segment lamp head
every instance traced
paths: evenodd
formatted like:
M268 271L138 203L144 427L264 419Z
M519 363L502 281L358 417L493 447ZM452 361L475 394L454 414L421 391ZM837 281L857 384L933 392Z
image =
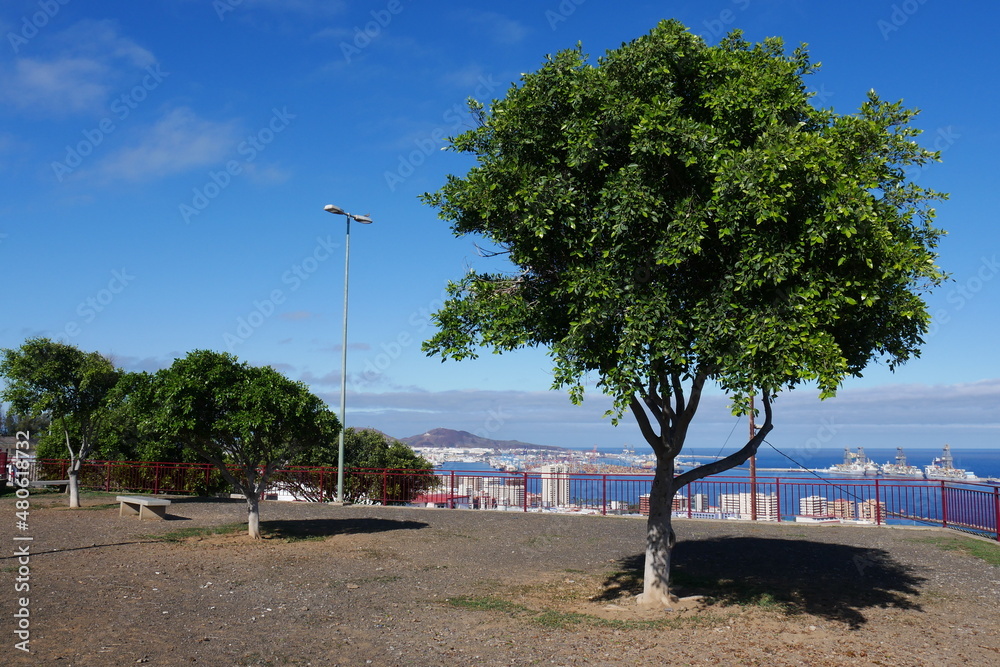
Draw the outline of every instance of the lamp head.
M332 204L329 204L324 207L324 210L328 212L333 214L346 215L344 210Z

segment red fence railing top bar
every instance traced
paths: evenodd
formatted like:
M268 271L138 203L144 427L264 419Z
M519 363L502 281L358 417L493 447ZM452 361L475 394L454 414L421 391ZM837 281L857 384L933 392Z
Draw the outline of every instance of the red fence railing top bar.
M905 521L968 530L1000 537L1000 486L962 481L861 478L756 477L716 475L688 484L674 497L674 514L691 517L748 518L755 514L761 520L779 521L829 515L847 520L861 520L877 524ZM550 473L494 470L468 471L364 468L345 470L345 495L352 501L388 504L408 504L419 498L431 504L443 497L445 507L516 509L523 511L588 511L596 513L643 513L643 493L648 494L653 477L652 473ZM80 469L80 486L96 490L205 495L228 487L215 465L206 463L108 461L86 461ZM291 500L332 500L336 466L296 466L274 471L272 489ZM28 471L29 479L66 479L69 461L61 459L32 460Z

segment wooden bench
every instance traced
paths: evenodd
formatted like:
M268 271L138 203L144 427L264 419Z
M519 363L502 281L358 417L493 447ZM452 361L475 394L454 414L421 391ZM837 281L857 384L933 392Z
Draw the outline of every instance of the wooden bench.
M37 480L29 482L29 487L34 488L54 488L60 492L65 493L68 488L69 480Z
M166 507L170 505L171 500L142 496L117 496L116 500L120 502L120 516L133 516L138 515L140 520L147 519L165 519L166 515Z

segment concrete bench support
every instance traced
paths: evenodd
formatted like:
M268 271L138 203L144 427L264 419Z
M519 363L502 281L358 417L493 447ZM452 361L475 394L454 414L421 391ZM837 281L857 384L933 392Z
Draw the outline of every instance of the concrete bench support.
M116 500L120 502L120 516L133 516L138 515L140 520L149 519L165 519L166 515L166 507L169 506L171 501L165 499L139 496L117 496Z
M34 488L53 488L64 494L68 489L69 480L37 480L29 482L29 487Z

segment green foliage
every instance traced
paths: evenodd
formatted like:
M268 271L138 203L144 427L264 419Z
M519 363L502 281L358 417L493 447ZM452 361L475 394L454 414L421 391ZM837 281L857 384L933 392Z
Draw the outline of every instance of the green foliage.
M816 70L803 47L787 54L779 38L752 45L735 32L716 46L708 46L676 21L664 21L651 32L590 64L579 46L551 57L487 110L473 103L480 126L451 139L451 150L473 155L478 163L463 177L450 176L440 191L422 196L458 234L482 236L510 260L511 271L471 273L449 287L451 297L434 318L440 330L423 346L428 353L458 359L475 357L482 346L500 352L527 346L546 346L554 359L554 388L568 387L577 401L588 373L615 399L617 416L639 397L648 404L678 393L683 380L713 379L740 404L757 391L769 396L805 382L816 382L824 398L875 359L893 367L917 355L930 319L921 294L946 279L935 263L938 237L931 201L945 196L907 181L906 170L939 158L912 140L920 132L909 125L916 112L871 93L855 115L813 108L803 78Z
M18 349L3 349L0 353L0 377L7 378L7 386L0 394L0 400L10 401L12 411L36 418L45 415L62 434L64 447L68 446L71 459L84 459L89 456L94 440L108 417L109 396L121 374L106 358L95 352L86 353L73 346L43 338L30 338Z
M385 497L394 502L406 502L430 487L438 480L432 475L433 465L405 444L374 429L361 429L347 428L344 433L345 466L344 499L354 502L367 499L373 500ZM335 440L301 453L290 462L291 471L275 479L300 497L316 501L336 497L336 474L293 470L299 467L323 466L337 468L340 441ZM392 470L387 474L362 472Z
M311 449L328 447L336 440L339 424L335 416L303 383L291 381L270 367L253 367L228 354L199 350L175 361L171 367L155 374L147 384L143 379L136 395L148 398L137 402L149 411L145 417L136 416L142 432L154 435L159 442L175 442L216 465L227 480L248 497L262 492L271 473ZM240 471L236 477L227 470L229 465L235 465Z
M30 433L33 438L47 431L50 423L48 416L44 414L36 416L18 413L14 411L8 410L4 411L0 405L0 434L8 436L14 436L19 432L23 432Z

